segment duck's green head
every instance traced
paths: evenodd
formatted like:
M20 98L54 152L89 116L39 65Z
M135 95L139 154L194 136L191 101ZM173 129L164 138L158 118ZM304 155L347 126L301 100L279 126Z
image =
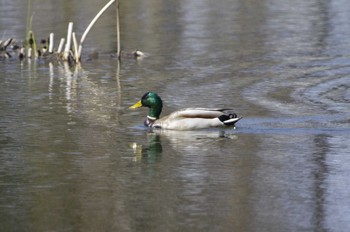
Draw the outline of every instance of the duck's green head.
M146 107L150 108L150 110L148 116L153 119L158 119L161 113L162 109L162 101L161 99L156 93L152 92L147 92L142 96L141 100L134 104L134 105L128 108L133 109L141 107Z

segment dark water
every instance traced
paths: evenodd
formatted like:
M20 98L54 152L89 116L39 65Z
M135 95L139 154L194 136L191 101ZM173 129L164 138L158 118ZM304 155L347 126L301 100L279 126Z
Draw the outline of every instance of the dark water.
M109 55L115 51L115 9L109 9L89 35L83 51L85 58L95 50L100 51L98 58L83 61L81 67L72 68L62 64L52 64L42 61L0 60L0 231L349 231L350 227L350 155L350 91L350 5L345 0L279 1L270 0L248 1L121 1L121 32L122 48L126 50L140 49L150 55L142 60L124 60L120 63ZM235 129L182 132L168 131L146 131L142 125L146 110L131 111L126 109L149 90L159 92L165 103L164 114L183 107L233 107L243 118ZM102 1L33 1L33 28L37 38L45 37L52 31L58 38L65 36L67 23L72 20L79 39L90 20L106 2ZM27 5L19 1L1 0L0 40L12 37L23 40L25 32Z

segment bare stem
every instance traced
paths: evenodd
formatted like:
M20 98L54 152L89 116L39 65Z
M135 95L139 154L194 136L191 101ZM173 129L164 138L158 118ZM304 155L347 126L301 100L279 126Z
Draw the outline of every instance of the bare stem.
M57 53L61 53L62 50L65 42L65 39L63 38L61 38L60 43L58 48Z
M110 0L98 13L90 23L83 34L81 38L78 52L79 60L81 56L82 46L84 42L87 35L92 27L102 14L107 10L109 6L113 4L116 0Z
M71 46L73 26L73 22L70 22L68 26L67 35L67 39L65 48L64 53L64 59L67 60L69 55L69 53Z
M49 53L53 53L54 41L54 33L50 33L49 40Z
M78 47L75 33L74 31L72 34L73 41L74 53L74 58L77 63L79 61L78 52Z
M119 59L120 55L120 31L119 16L119 0L117 0L116 7L116 25L117 41L117 56Z

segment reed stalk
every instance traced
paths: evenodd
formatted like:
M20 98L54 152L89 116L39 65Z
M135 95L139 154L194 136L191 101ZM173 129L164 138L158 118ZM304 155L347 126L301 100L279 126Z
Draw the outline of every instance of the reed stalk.
M38 58L38 53L37 48L36 41L33 31L30 30L29 33L29 42L28 40L29 45L33 52L34 58Z
M65 42L65 39L63 38L61 38L60 43L58 48L57 53L61 53Z
M74 51L74 58L76 62L79 62L78 50L78 46L76 36L74 31L72 34L73 43Z
M120 58L120 31L119 16L119 0L117 0L116 5L116 25L117 41L117 57Z
M30 59L32 58L32 49L30 46L27 50L27 58Z
M73 22L70 22L68 26L67 34L67 38L65 48L63 58L64 56L64 60L68 60L69 54L71 47L72 36L73 26Z
M50 33L49 40L49 52L50 54L53 53L54 41L54 33Z
M28 50L29 46L29 31L33 30L32 29L31 26L32 28L32 21L33 15L29 15L31 14L32 3L31 0L28 0L27 8L27 12L26 27L26 47Z
M87 35L91 29L92 27L99 18L116 0L110 0L98 13L90 23L84 32L81 38L79 47L78 52L78 56L80 61L81 57L82 47L84 42Z
M13 40L13 38L11 38L2 43L2 41L0 41L0 46L1 44L0 48L1 46L5 51L6 49L9 45L10 45Z

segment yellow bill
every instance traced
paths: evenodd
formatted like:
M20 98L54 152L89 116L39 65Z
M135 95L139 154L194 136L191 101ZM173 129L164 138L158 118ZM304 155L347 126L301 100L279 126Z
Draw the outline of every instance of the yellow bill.
M133 105L129 107L129 109L133 109L137 108L142 107L142 103L141 100L139 101Z

